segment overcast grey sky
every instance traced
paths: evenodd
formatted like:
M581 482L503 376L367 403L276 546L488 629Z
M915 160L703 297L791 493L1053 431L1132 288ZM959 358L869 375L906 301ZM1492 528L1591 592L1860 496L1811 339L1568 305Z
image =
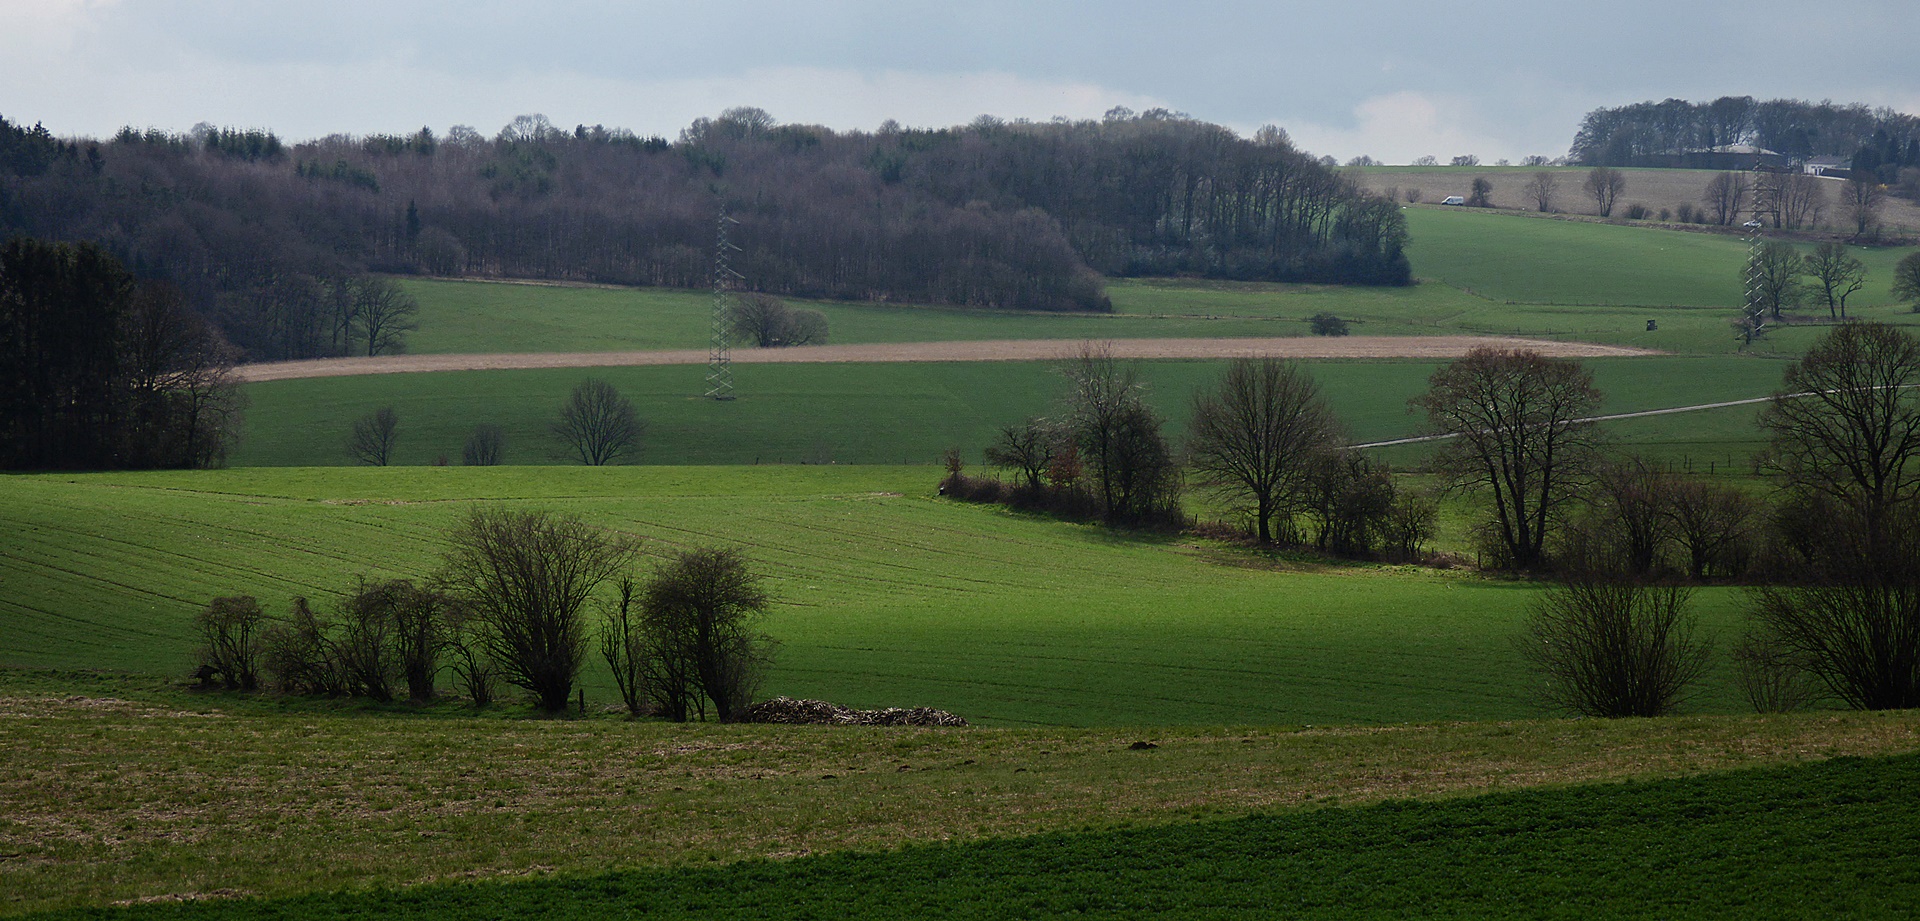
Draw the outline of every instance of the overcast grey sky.
M196 123L270 128L289 139L472 125L490 136L519 113L545 113L556 125L599 124L672 137L692 119L738 105L759 105L782 122L871 129L889 117L911 126L952 126L986 113L1006 118L1097 117L1113 106L1171 108L1248 133L1267 123L1282 125L1304 149L1342 159L1365 153L1388 162L1472 153L1485 159L1564 154L1581 117L1592 108L1674 96L1698 100L1731 93L1868 103L1920 114L1920 19L1911 0L1828 0L1820 3L1629 0L1439 3L1386 0L1327 2L799 2L688 0L670 3L341 0L295 4L252 0L0 0L0 114L66 135L107 136L124 124L184 131Z

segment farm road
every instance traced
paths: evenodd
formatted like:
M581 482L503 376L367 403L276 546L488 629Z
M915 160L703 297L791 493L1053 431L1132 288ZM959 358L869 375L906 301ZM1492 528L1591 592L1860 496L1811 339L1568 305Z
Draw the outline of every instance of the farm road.
M1444 336L1426 337L1354 336L1330 337L1118 339L1102 341L1116 359L1217 359L1260 357L1304 359L1385 358L1452 359L1478 347L1533 349L1551 357L1595 358L1655 355L1654 351L1624 347L1512 337ZM309 378L421 372L703 364L710 358L706 349L654 351L408 355L322 359L241 365L234 372L243 383ZM1057 361L1076 353L1086 340L1036 339L853 344L734 350L731 361L742 364L801 363Z

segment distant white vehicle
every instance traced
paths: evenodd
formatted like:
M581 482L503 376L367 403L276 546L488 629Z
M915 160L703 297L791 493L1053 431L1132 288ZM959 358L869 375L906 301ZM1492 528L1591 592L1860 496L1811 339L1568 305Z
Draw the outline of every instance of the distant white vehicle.
M1445 205L1463 206L1466 202L1463 196L1448 196L1439 203Z

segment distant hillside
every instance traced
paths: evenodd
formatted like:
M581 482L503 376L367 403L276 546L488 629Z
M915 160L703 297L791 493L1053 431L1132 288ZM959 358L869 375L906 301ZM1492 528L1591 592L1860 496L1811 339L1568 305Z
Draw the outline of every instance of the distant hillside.
M1792 99L1757 101L1751 96L1729 96L1698 104L1675 98L1593 110L1585 117L1571 145L1570 160L1587 165L1622 166L1666 165L1651 161L1685 151L1731 146L1752 146L1775 152L1794 162L1824 156L1852 159L1856 167L1874 171L1882 183L1896 182L1900 168L1920 167L1920 117L1862 104L1811 103Z
M1397 207L1352 188L1273 129L1253 139L1169 112L1117 113L1100 122L1006 123L984 117L963 128L848 132L779 123L759 109L737 109L693 123L673 142L595 126L561 130L538 116L522 116L489 140L469 128L287 144L269 131L199 128L189 135L127 129L107 141L57 139L0 121L0 234L98 240L143 275L168 277L214 313L229 336L256 358L328 355L328 279L365 271L552 279L688 287L711 284L717 219L723 207L734 217L735 266L749 288L796 296L1038 310L1107 310L1101 275L1171 275L1333 283L1406 284L1405 225Z

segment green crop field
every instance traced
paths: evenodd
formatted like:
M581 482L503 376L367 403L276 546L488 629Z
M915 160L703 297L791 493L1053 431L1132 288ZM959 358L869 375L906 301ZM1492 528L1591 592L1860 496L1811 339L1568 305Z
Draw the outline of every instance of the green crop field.
M249 592L278 612L297 594L327 603L357 577L427 577L443 549L443 532L477 501L562 510L641 539L652 556L701 543L740 547L766 573L779 605L764 627L782 644L766 692L864 705L932 705L998 724L1391 723L1411 720L1502 719L1542 714L1512 640L1539 587L1456 572L1304 563L1269 565L1240 551L1184 539L1130 536L934 498L931 468L454 468L256 469L225 472L22 476L0 480L0 577L10 589L0 600L0 665L121 669L156 675L184 675L194 649L191 616L213 596ZM1695 604L1709 632L1731 639L1740 629L1738 592L1706 589ZM1691 708L1706 713L1745 709L1729 678L1717 674ZM603 703L615 698L597 669L588 691Z
M1339 912L1364 907L1517 914L1649 904L1634 879L1661 881L1660 914L1700 899L1766 911L1780 900L1813 899L1844 915L1912 896L1913 760L1914 713L1444 724L1378 730L1284 727L1132 730L994 729L944 730L675 725L606 719L512 720L467 716L448 709L343 714L226 694L195 695L133 680L0 674L0 914L195 897L213 902L141 905L133 915L240 917L610 917L633 911L751 916L1036 916L1086 908L1113 915L1164 909ZM290 897L294 902L221 902L236 896ZM1878 760L1802 764L1842 755Z
M1056 412L1065 383L1052 362L761 365L736 367L740 398L724 404L702 399L704 368L685 366L434 373L297 380L248 385L251 402L235 466L344 465L352 462L344 445L353 420L383 406L394 406L400 419L394 464L423 466L444 457L457 464L464 441L476 424L495 423L506 431L505 464L565 463L550 427L570 387L588 376L606 379L632 400L648 427L637 462L648 464L852 463L866 464L933 463L951 446L976 459L1001 425ZM1590 360L1609 412L1630 412L1765 396L1778 387L1785 362L1745 356ZM1424 420L1408 412L1407 400L1423 391L1434 363L1407 361L1328 361L1310 365L1335 411L1360 443L1417 435ZM1665 416L1614 424L1623 439L1652 446L1679 439L1690 445L1657 449L1667 457L1747 455L1757 437L1751 409L1723 414L1737 423L1703 439L1698 416ZM1151 401L1168 418L1174 438L1184 431L1193 392L1219 378L1224 362L1162 361L1139 365Z

